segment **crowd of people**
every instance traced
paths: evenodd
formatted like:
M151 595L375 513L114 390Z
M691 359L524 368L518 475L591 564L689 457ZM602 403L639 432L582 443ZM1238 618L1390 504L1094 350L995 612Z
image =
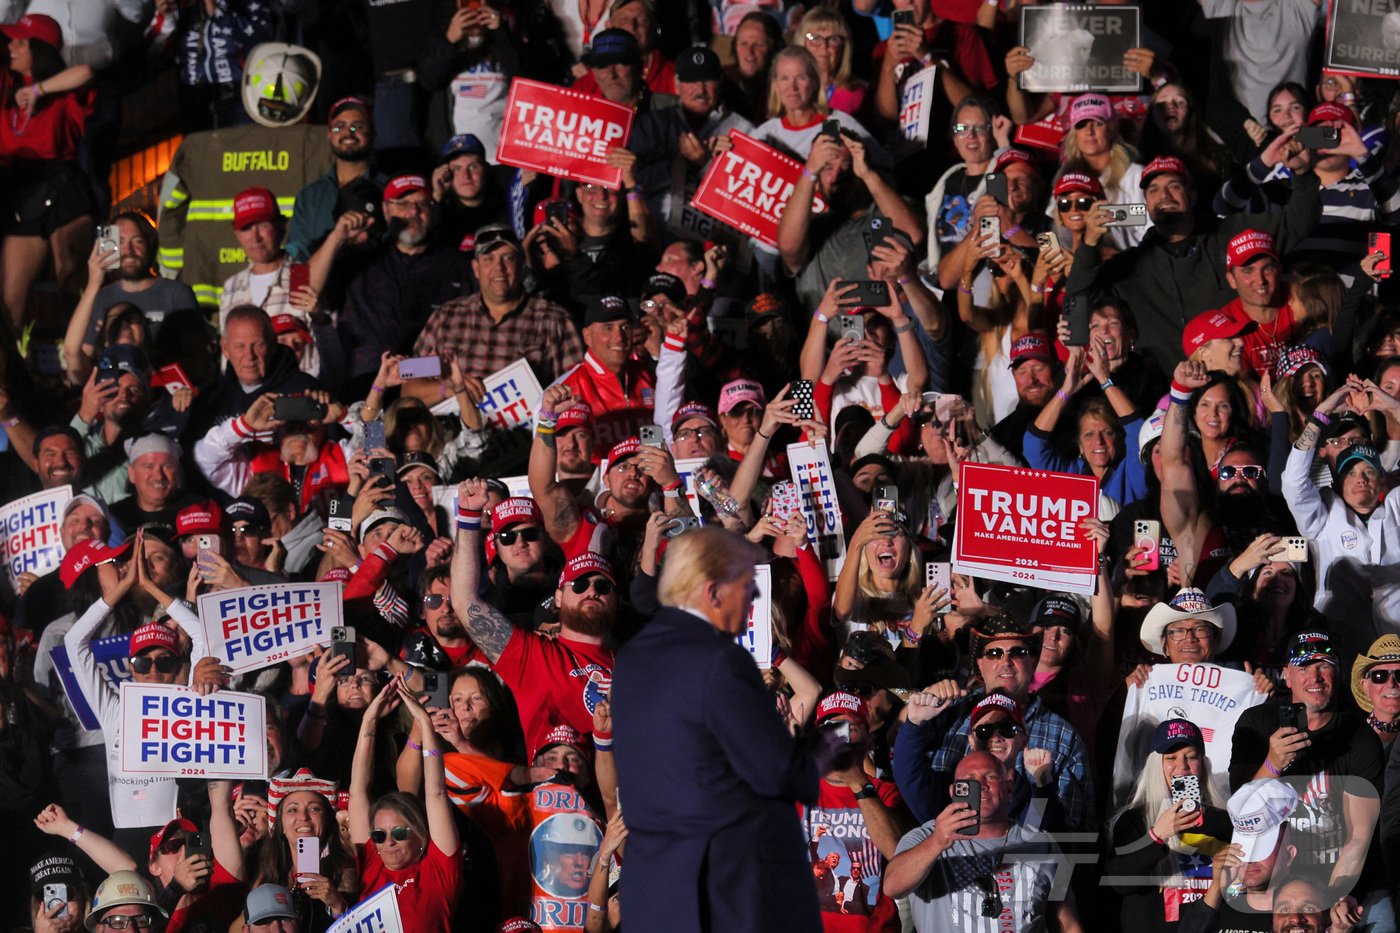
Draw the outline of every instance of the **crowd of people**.
M1400 298L1391 282L1390 232L1400 209L1399 84L1322 68L1322 0L1230 0L1101 6L1141 26L1120 64L1139 92L1025 89L1038 60L1086 53L1022 44L1022 0L13 0L0 6L8 57L0 90L0 496L6 545L0 604L0 891L0 928L49 933L377 930L390 901L408 933L602 931L1395 931L1400 863L1400 513ZM1071 529L1098 553L1091 597L1036 584L1036 569L995 579L959 572L960 478L975 464L1094 479L1098 506ZM266 709L265 779L174 777L133 769L127 684L260 698ZM617 186L553 175L498 160L508 95L520 78L632 108L631 132L599 153ZM315 644L236 673L218 644L211 592L331 583L340 624ZM177 89L179 147L152 205L111 204L107 178L137 74ZM738 133L797 161L775 230L741 233L691 203ZM905 121L905 91L934 68L927 139Z

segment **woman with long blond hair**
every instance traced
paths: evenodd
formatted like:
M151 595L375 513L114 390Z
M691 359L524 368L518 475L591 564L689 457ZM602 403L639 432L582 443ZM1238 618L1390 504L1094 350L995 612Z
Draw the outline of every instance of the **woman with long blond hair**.
M914 536L896 514L876 508L857 528L848 547L848 554L836 583L832 604L836 620L856 630L874 630L893 640L896 636L901 646L916 647L929 629L935 614L934 588L924 586L923 562Z
M816 7L805 14L798 27L796 35L797 42L811 54L817 66L821 88L829 107L858 117L863 114L867 97L866 84L852 77L850 29L844 18L830 9Z
M1141 184L1143 166L1139 164L1137 151L1120 137L1117 118L1107 97L1101 94L1085 94L1075 99L1068 110L1068 119L1073 124L1065 136L1061 164L1081 163L1089 168L1101 183L1106 201L1112 204L1143 203ZM1125 249L1139 244L1149 225L1110 228L1107 237L1117 249ZM1053 202L1046 211L1053 217L1055 213Z

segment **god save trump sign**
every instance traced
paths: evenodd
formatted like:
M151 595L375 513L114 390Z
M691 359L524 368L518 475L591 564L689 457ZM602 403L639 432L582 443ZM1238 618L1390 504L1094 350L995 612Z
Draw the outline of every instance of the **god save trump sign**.
M735 130L730 135L734 146L713 159L691 202L695 208L770 246L775 246L779 220L803 168L799 162ZM813 211L819 213L827 209L819 196L814 198Z
M1093 595L1097 572L1097 543L1079 533L1079 520L1097 515L1098 483L1094 477L987 464L962 463L959 484L958 516L953 561L958 572L1019 584Z
M497 160L502 163L611 188L620 187L621 171L607 164L607 150L612 146L624 146L635 114L631 108L597 97L546 83L516 78L511 85L498 145Z
M269 665L308 653L314 646L329 643L331 627L342 625L341 583L290 583L247 587L201 595L198 601L199 616L205 632L209 653L236 674L260 669Z

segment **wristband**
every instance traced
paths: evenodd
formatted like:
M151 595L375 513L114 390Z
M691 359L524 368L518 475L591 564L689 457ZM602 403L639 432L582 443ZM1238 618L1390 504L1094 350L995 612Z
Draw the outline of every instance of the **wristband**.
M1331 421L1327 414L1318 410L1314 410L1311 415L1312 418L1320 424L1324 426L1329 426Z
M1020 224L1014 225L1003 234L1003 239L1008 239L1018 233L1022 232L1022 228Z
M901 286L905 286L909 285L912 281L912 276L904 276L897 279L897 283Z
M556 432L556 427L552 424L541 423L536 426L536 434L543 437L548 436L553 436Z
M481 527L482 512L478 510L472 510L459 508L457 519L457 526L459 530L479 531Z
M1114 379L1110 378L1099 384L1101 389L1106 392L1109 388L1115 386Z
M866 799L876 798L878 795L875 786L871 783L867 783L858 790L853 793L854 798L858 801Z
M813 319L825 324L829 322L829 318L818 311L813 313Z
M1043 294L1045 290L1043 286L1038 286L1033 284L1030 287L1031 292L1038 295Z
M804 166L801 168L801 176L815 183L818 181L817 176L811 172Z
M1158 845L1166 845L1165 841L1157 835L1152 827L1148 827L1147 834L1151 840Z
M380 394L383 394L386 390L378 384L371 384L371 390Z
M973 293L970 286L959 283L958 289L960 293L970 295Z
M1190 389L1173 380L1171 384L1169 392L1171 403L1176 404L1183 405L1189 402L1191 391Z
M77 826L73 833L67 837L69 842L73 844L77 844L79 839L85 834L85 828L81 826Z
M442 753L439 749L433 748L427 748L423 748L421 753L423 758L435 757L440 758L442 757Z
M772 435L770 434L765 434L756 428L755 432L758 436L763 438L766 440L771 439Z
M682 485L682 481L678 479L674 482L663 486L661 491L666 492L676 491L680 489Z
M1069 396L1065 393L1063 389L1060 389L1055 392L1055 397L1061 401L1067 403L1069 400Z
M631 191L626 194L626 200L629 202L638 202L644 199L642 194L634 191Z
M1154 90L1160 89L1168 83L1167 75L1165 73L1160 75L1155 79L1153 79L1152 84Z
M0 426L7 428L13 427L19 423L21 419L17 416L16 416L6 420L0 421Z
M702 278L699 283L704 289L714 290L716 287L716 282L708 278Z
M410 738L405 741L408 747L414 750L420 750L424 747L420 744Z
M596 751L612 752L613 742L611 734L605 736L595 733L593 737L593 743Z
M1264 762L1265 769L1274 777L1280 776L1281 771L1274 766L1267 756Z
M589 911L601 913L605 912L607 908L603 905L598 905L591 902L587 904Z
M904 324L893 328L893 332L895 335L899 335L910 332L914 329L914 321L911 319Z
M541 421L545 421L553 424L557 422L558 414L550 410L540 409L537 413L537 420Z

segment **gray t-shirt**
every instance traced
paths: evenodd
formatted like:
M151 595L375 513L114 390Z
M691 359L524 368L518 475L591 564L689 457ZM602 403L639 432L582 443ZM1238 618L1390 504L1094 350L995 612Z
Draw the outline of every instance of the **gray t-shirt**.
M1070 865L1050 837L1014 823L1006 837L994 839L959 838L937 859L923 883L909 896L917 933L1046 933L1047 915L1058 909L1058 901L1067 896ZM936 821L931 820L901 837L896 854L903 853L932 835ZM984 917L982 906L995 907L992 897L999 898L1002 909L996 916Z
M115 304L128 303L140 308L147 318L153 338L157 333L167 314L178 311L198 308L197 299L189 285L158 277L150 288L139 291L126 291L120 282L111 283L100 289L95 298L93 312L83 339L84 345L96 346L108 313Z
M1310 38L1320 22L1318 6L1313 0L1202 0L1203 13L1218 31L1217 53L1226 68L1231 88L1239 101L1259 123L1267 125L1267 95L1273 87L1285 81L1306 83Z

